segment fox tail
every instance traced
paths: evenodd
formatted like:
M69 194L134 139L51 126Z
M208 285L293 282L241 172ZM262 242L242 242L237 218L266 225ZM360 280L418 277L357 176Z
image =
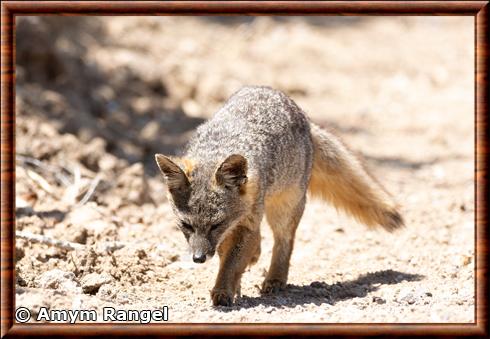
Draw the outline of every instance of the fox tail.
M309 185L309 193L314 197L322 198L344 212L370 227L380 226L390 232L405 225L403 219L391 197L384 189L368 172L360 161L343 143L337 136L311 123L311 130L314 147L314 159L311 178Z

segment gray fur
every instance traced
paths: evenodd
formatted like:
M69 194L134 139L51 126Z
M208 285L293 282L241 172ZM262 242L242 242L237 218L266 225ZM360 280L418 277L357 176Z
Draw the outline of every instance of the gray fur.
M243 87L236 92L212 118L198 128L182 157L195 160L196 164L192 171L190 182L190 195L185 206L174 207L174 211L180 219L194 227L194 233L183 230L193 251L204 251L212 255L223 233L243 217L249 206L245 205L239 194L239 187L231 188L213 184L213 178L223 161L231 155L236 154L243 156L246 160L248 169L246 173L247 180L256 183L259 194L256 198L256 206L262 206L267 195L276 193L289 186L296 186L302 191L306 191L310 176L313 158L313 145L311 137L309 121L303 112L291 99L281 92L268 87ZM182 201L182 197L174 193L171 200ZM211 225L222 224L215 232L210 231Z

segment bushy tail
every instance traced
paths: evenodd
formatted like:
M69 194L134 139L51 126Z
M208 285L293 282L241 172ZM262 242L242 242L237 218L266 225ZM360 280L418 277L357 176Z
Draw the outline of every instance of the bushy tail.
M380 226L387 230L392 231L404 225L403 219L389 195L375 179L367 172L363 165L356 157L342 142L339 138L316 125L311 122L311 130L314 146L314 160L309 189L310 195L322 198L369 227Z

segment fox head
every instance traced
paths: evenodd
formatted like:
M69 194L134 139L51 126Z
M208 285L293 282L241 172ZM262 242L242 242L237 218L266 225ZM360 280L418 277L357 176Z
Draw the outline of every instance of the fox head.
M188 159L182 158L172 158L156 153L155 159L165 179L168 189L168 198L179 221L179 226L190 246L194 262L203 263L214 255L217 246L225 233L242 218L247 207L246 199L247 177L247 161L242 155L234 154L229 156L221 162L211 166L201 166Z

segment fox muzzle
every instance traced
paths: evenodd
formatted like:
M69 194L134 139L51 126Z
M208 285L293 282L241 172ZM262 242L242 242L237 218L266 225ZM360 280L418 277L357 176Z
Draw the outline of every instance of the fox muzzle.
M193 257L193 261L196 263L204 263L206 260L206 254L200 254L198 255L194 254Z

